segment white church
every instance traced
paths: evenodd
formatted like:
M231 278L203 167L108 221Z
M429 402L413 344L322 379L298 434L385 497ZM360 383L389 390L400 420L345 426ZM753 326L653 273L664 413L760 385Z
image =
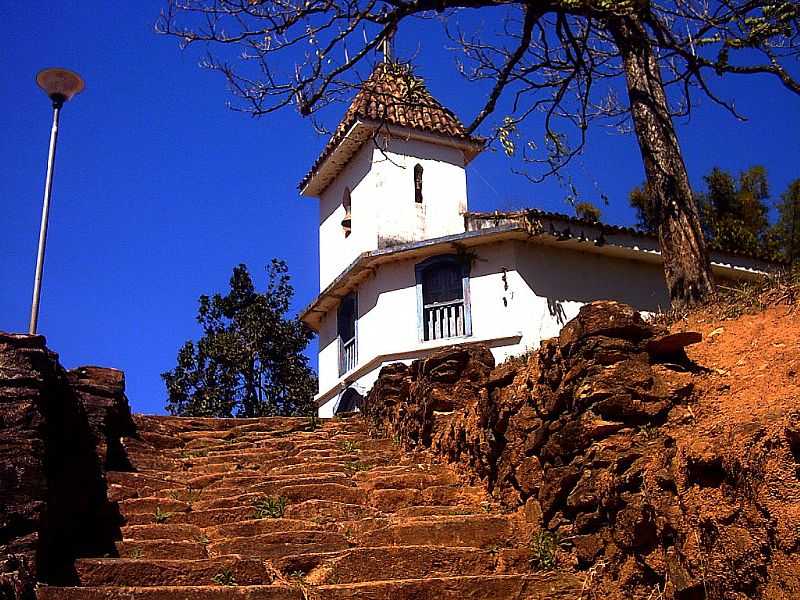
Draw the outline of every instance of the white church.
M320 295L300 314L303 321L319 334L319 390L316 401L321 418L357 408L386 363L409 362L452 344L485 344L498 362L538 346L542 340L556 335L585 302L613 298L649 312L669 307L657 239L635 230L532 209L510 213L469 213L466 167L483 149L484 141L470 136L456 116L434 99L406 67L389 61L378 65L356 95L342 121L300 185L301 194L319 199ZM742 279L758 277L769 266L758 259L714 253L711 264L717 278Z

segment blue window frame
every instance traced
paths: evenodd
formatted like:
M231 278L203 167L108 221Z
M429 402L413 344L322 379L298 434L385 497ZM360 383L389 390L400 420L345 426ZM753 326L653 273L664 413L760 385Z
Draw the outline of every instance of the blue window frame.
M470 307L469 276L469 262L465 257L457 255L442 255L429 258L415 266L418 313L418 333L420 341L427 341L468 336L472 335Z

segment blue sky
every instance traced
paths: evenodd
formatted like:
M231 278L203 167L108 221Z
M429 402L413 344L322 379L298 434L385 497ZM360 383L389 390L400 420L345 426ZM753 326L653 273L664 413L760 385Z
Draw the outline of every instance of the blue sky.
M317 213L315 200L298 197L296 185L324 143L308 122L288 110L274 118L256 119L226 110L226 87L218 75L198 69L200 49L181 52L174 40L156 35L152 27L162 5L157 1L106 3L102 2L0 3L6 41L0 47L3 75L0 85L0 217L0 331L27 331L51 112L49 103L33 82L36 71L47 66L65 66L84 75L87 90L64 108L57 161L39 330L67 367L90 364L118 367L126 372L129 398L136 412L162 413L166 394L158 373L172 367L182 341L199 335L195 319L198 295L223 290L234 265L244 261L258 278L272 256L288 260L296 289L295 310L307 304L318 291ZM769 79L755 78L722 82L721 90L751 119L743 124L706 102L679 125L679 136L694 186L713 165L736 171L758 163L767 167L775 196L800 174L800 101ZM611 201L603 210L605 221L631 224L634 217L627 204L627 192L644 179L634 136L593 129L586 153L568 172L588 200L604 192ZM469 172L469 204L474 211L531 206L568 213L564 191L554 180L535 185L511 172L512 164L499 152L487 152L473 162ZM434 95L466 119L478 106L480 95L456 74L453 58L434 29L416 23L399 33L396 50L401 57L415 54L418 73L425 77ZM344 107L325 113L330 127Z

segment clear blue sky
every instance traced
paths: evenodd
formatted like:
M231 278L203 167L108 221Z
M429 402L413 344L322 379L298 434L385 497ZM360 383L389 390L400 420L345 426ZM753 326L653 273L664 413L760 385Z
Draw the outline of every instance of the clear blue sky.
M161 2L60 2L0 4L0 15L6 31L0 51L3 73L0 85L0 217L0 331L27 331L51 111L49 103L33 82L36 71L48 65L76 69L87 81L86 92L64 107L47 251L40 330L68 368L91 363L125 370L129 397L136 412L163 412L165 394L159 373L174 366L176 351L183 341L197 336L196 305L198 295L224 289L233 266L244 261L259 277L271 257L287 259L296 287L295 310L307 304L318 293L317 220L316 201L298 197L296 185L324 143L308 123L291 111L259 121L227 110L225 85L218 75L198 69L199 49L181 52L173 39L158 36L152 30ZM736 171L756 163L767 166L775 195L800 173L800 101L769 79L735 79L721 88L751 120L743 124L706 102L678 128L693 185L714 165ZM634 136L613 134L601 128L592 130L588 152L569 171L588 200L599 190L611 198L603 219L618 223L633 223L626 195L644 176ZM554 182L535 185L511 173L511 164L500 152L488 152L474 161L469 172L469 207L484 210L529 206L568 212L564 191ZM401 29L397 44L400 57L417 52L418 71L443 103L465 117L475 111L481 95L460 79L441 38L431 28ZM345 107L327 113L330 127Z

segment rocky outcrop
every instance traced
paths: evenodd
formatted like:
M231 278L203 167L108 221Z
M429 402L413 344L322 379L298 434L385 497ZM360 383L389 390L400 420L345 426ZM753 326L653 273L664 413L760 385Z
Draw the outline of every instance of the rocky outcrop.
M647 323L630 307L612 302L598 302L585 306L556 339L548 340L531 356L495 367L487 349L448 348L409 366L392 365L383 370L363 409L372 434L399 438L408 447L427 446L449 461L463 464L471 478L484 481L493 495L509 509L519 509L559 546L559 566L585 571L594 578L594 588L613 597L658 597L682 599L763 597L772 540L769 520L760 506L768 499L754 494L753 482L764 463L767 444L762 435L753 437L755 455L736 455L719 442L676 443L671 431L692 416L687 404L693 390L693 375L683 347L700 340L694 332L670 333Z
M82 368L68 373L59 365L57 355L48 350L42 336L0 334L0 598L32 598L35 581L68 582L75 580L74 557L113 550L113 540L119 529L119 515L107 499L104 469L111 462L117 462L120 436L130 431L131 421L121 373L112 369Z

